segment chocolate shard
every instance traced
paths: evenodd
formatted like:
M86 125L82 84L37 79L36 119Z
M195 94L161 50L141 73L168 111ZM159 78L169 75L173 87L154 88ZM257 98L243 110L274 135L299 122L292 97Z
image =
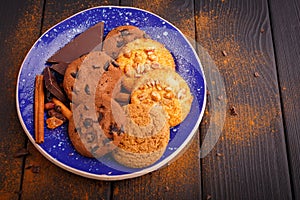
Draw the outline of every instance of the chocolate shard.
M97 50L102 50L102 44L104 32L104 22L101 22L91 27L76 37L66 45L62 48L60 49L53 55L47 60L47 62L54 63L58 63L62 62L65 63L69 63L83 55L88 53L94 49Z
M50 69L50 67L46 67L43 72L45 84L46 89L54 96L62 102L65 103L67 102L67 99L63 91L59 85L58 84L55 77L52 73Z
M58 73L59 74L63 76L64 76L66 70L68 66L68 63L63 62L59 62L59 63L54 64L51 66L51 70L52 69Z

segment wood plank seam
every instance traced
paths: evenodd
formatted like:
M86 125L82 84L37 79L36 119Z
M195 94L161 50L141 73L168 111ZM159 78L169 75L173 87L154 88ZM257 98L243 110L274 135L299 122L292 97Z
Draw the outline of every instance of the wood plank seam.
M24 178L26 162L27 156L25 156L22 160L22 170L21 175L20 186L18 195L18 199L21 200L22 198L22 191ZM39 36L43 35L42 34L42 30L44 18L45 8L46 0L44 0L43 3L41 17L40 25ZM30 142L28 138L26 136L24 147L26 150L28 147L28 142Z
M268 11L269 16L271 36L273 48L274 58L275 66L276 70L276 74L279 91L280 109L281 109L282 121L284 129L285 147L286 147L287 157L287 163L289 171L289 175L290 185L292 195L292 199L295 199L294 185L292 179L293 181L293 176L291 173L291 166L290 151L288 147L289 146L289 142L286 133L286 120L284 114L285 113L282 95L282 86L279 74L278 65L278 59L277 61L278 54L276 48L275 42L274 41L274 37L273 22L272 11L270 7L270 0L267 0L268 8L269 13Z

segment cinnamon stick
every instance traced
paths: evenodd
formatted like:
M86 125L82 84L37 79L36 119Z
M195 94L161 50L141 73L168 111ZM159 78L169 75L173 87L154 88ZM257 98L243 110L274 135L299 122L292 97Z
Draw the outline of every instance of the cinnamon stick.
M34 114L35 134L35 141L40 144L44 142L44 97L44 92L43 75L37 75L35 79L35 88L34 107Z

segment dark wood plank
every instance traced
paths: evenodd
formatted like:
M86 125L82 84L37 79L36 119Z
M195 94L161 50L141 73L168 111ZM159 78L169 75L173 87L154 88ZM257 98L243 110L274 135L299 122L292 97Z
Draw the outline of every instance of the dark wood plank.
M41 197L44 199L109 199L110 195L110 182L98 181L82 177L68 172L58 167L50 162L38 152L34 146L30 144L28 147L30 154L27 158L26 161L24 176L22 199L41 199Z
M22 199L40 199L41 196L44 199L110 199L110 183L103 181L97 181L72 174L56 166L46 159L35 149L31 143L29 143L28 147L30 151L30 155L26 160L25 168L30 168L25 170L24 175ZM118 1L69 1L46 1L42 32L46 31L46 30L62 20L78 12L91 7L110 4L118 5ZM37 173L32 173L32 166L39 166L41 172Z
M57 23L65 19L82 10L97 6L112 5L119 5L119 1L117 0L103 0L99 1L95 0L87 1L89 0L72 1L68 1L66 0L60 1L51 0L47 2L45 10L44 21L42 29L43 33L44 32L51 27Z
M290 183L286 150L280 101L275 62L274 58L270 24L267 1L208 1L196 1L196 22L198 42L206 49L214 61L224 81L227 99L226 116L221 137L212 152L202 160L203 199L288 199L292 198ZM237 116L229 110L234 105ZM205 128L208 133L210 128L208 123ZM209 82L211 88L214 88L214 82ZM211 71L205 66L206 73ZM224 97L218 101L225 101ZM217 99L210 99L211 103Z
M191 145L181 157L166 167L147 175L133 179L114 182L113 187L113 199L193 199L200 199L201 195L200 162L199 164L199 135L197 134ZM194 28L194 17L193 13L194 9L193 1L187 1L183 2L178 0L174 1L169 0L165 1L159 0L145 2L140 0L128 1L123 0L120 4L128 6L133 6L147 10L159 15L175 25L185 34L194 40L195 33Z
M299 15L300 9L300 2L296 0L285 1L285 4L281 1L275 0L269 2L271 17L273 39L275 47L276 63L278 71L283 108L283 113L285 124L286 135L288 147L290 169L294 195L295 200L300 198L300 156L299 158L300 150L300 137L299 133L300 129L299 123L300 119L299 109L300 111L300 94L299 89L300 85L299 81L300 71L299 64L300 66L300 19Z
M14 0L1 2L0 13L0 55L1 53L0 62L0 94L1 92L0 101L1 101L0 114L2 122L0 128L0 195L1 199L18 199L19 195L20 185L22 173L22 168L23 158L14 158L14 154L18 152L18 150L25 147L25 134L19 122L17 115L15 103L15 90L17 77L20 66L27 52L38 36L40 29L40 25L42 10L42 5L41 1L21 1Z

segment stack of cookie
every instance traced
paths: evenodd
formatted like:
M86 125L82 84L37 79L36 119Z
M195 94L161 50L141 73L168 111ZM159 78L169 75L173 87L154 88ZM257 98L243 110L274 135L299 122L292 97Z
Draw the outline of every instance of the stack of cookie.
M118 162L129 167L146 167L157 161L163 154L167 146L170 135L170 128L179 124L183 121L189 112L193 99L189 87L182 77L175 72L175 63L172 55L165 46L157 41L147 38L140 38L132 41L123 46L120 50L116 60L120 68L124 74L121 80L121 92L123 89L129 93L130 98L127 105L123 107L125 111L127 121L124 127L124 136L119 145L112 154Z
M109 153L121 164L133 168L141 168L149 166L161 158L168 144L170 136L170 128L181 123L189 113L193 99L189 87L182 77L176 73L174 60L172 55L164 45L150 38L145 32L134 26L120 26L110 31L101 45L93 50L66 64L63 82L63 88L70 102L73 116L69 123L68 133L75 148L82 155L97 158Z

